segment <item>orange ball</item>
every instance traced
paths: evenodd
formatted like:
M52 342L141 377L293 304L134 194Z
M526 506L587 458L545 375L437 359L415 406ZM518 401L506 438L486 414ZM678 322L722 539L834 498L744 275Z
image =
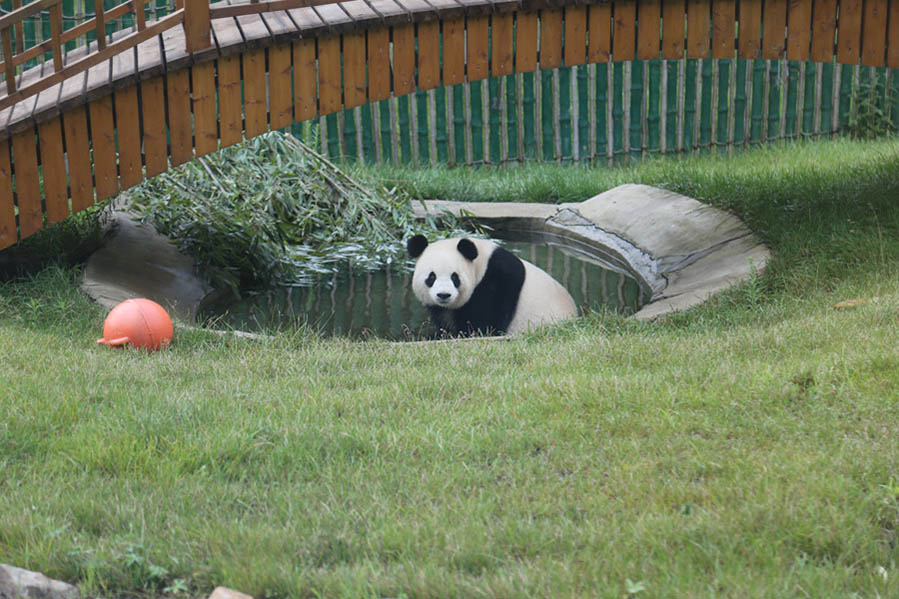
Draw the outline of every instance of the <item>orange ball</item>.
M97 340L98 344L114 347L122 347L126 345L151 351L165 348L171 343L173 336L173 327L172 322L166 310L156 303L147 299L129 299L119 304L112 309L105 320L103 331L104 338Z

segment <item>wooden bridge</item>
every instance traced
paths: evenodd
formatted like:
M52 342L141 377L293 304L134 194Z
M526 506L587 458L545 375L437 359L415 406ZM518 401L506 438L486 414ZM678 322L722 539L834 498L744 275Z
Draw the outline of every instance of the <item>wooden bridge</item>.
M107 11L99 0L92 18L78 26L63 28L60 0L13 1L15 9L0 17L3 81L0 92L0 250L48 225L184 162L266 132L337 111L419 91L498 76L584 64L637 59L734 58L785 59L851 65L899 67L899 0L613 0L605 2L558 0L354 0L314 5L304 0L276 0L209 4L207 0L178 0L172 12L150 19L144 0L128 0ZM51 32L48 40L26 44L22 25L48 12ZM129 14L135 25L107 34L107 23Z

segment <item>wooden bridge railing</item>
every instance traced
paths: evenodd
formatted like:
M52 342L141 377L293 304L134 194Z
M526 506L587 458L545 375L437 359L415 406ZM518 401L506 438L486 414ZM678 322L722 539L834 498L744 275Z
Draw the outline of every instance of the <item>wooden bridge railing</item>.
M60 0L36 0L0 18L5 83L0 96L0 250L51 223L178 164L272 129L392 97L494 77L594 63L640 59L732 59L738 57L899 67L899 0L612 0L607 2L522 0L357 0L300 8L304 0L279 0L209 5L206 0L186 0L165 18L147 21L142 0L131 0L104 13L100 0L93 20L64 32L59 21ZM50 39L25 49L19 27L25 17L49 9L53 33ZM135 14L135 27L107 38L103 23L127 11ZM98 40L63 56L60 49L69 39L96 30ZM52 52L52 68L47 64L18 72L29 58Z

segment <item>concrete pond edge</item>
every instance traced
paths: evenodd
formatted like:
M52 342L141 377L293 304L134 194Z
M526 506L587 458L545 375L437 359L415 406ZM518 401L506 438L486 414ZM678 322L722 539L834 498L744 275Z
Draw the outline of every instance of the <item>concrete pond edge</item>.
M695 306L717 293L761 273L770 259L770 252L736 216L676 193L645 185L625 184L578 203L557 204L431 201L415 202L416 217L449 213L473 219L499 234L536 234L560 238L567 250L612 269L634 276L651 300L634 315L639 320L650 320ZM87 259L81 288L108 310L128 298L145 297L163 305L179 320L189 324L212 289L203 282L192 259L178 252L173 243L148 225L135 222L125 210L112 213L115 229L106 245Z

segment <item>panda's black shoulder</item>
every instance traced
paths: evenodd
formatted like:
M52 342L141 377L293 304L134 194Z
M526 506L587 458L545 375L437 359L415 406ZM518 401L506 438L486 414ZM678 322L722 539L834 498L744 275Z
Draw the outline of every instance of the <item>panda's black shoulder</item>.
M525 268L521 259L503 247L496 245L488 257L487 267L481 280L478 285L485 284L489 285L499 281L503 286L510 285L512 290L520 291L525 277Z
M487 265L483 276L476 284L469 301L455 312L454 317L457 331L467 334L503 334L516 314L518 302L525 278L525 265L517 256L497 245L487 258Z

